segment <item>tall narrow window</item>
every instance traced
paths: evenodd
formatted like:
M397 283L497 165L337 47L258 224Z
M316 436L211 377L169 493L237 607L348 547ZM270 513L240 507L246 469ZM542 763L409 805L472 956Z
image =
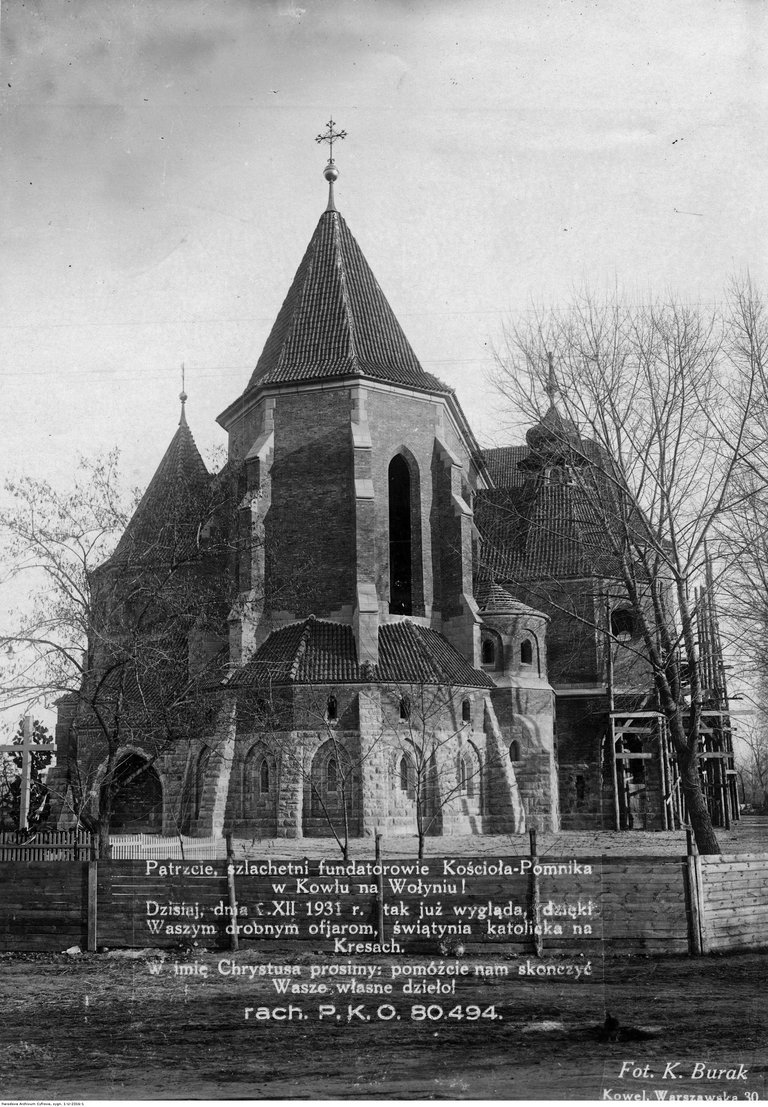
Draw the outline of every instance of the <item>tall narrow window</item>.
M329 760L327 764L327 791L330 793L334 793L338 791L338 767L336 759L332 757Z
M260 772L260 790L261 794L266 794L270 791L269 768L268 762L265 758L261 763Z
M521 664L526 665L531 665L533 660L532 642L528 639L526 639L521 643L520 650L520 656Z
M400 762L400 789L406 793L410 787L410 779L409 764L407 756L403 755Z
M330 722L336 721L338 718L338 706L336 697L332 695L328 697L327 704L326 719Z
M491 638L485 638L482 643L482 651L481 660L482 664L492 665L495 664L496 657L495 644Z
M405 695L400 698L400 702L399 706L400 710L400 718L403 722L410 718L411 708L410 700L408 696Z
M462 722L467 723L471 722L471 703L469 699L464 699L462 702Z
M411 478L409 468L403 456L398 454L390 461L388 477L389 507L390 609L390 613L412 615L413 605L411 512Z
M196 768L195 789L195 809L194 814L196 818L200 816L202 808L206 772L211 753L210 747L204 746L199 755Z

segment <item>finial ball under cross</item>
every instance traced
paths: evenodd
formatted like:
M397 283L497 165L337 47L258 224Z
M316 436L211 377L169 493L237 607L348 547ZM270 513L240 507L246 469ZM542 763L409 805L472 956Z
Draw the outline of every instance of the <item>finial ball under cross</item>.
M318 143L327 142L329 145L329 159L324 171L325 179L332 183L338 178L339 172L335 165L333 155L333 142L345 139L348 133L345 130L335 131L335 122L332 118L328 121L326 132L317 135L315 141Z

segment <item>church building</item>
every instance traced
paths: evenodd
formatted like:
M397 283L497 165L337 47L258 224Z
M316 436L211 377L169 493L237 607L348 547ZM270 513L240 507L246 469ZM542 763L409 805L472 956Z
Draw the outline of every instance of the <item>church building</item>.
M182 664L184 696L194 684L196 709L182 711L165 731L158 723L175 678L155 663L123 685L123 704L142 702L107 752L88 697L70 697L60 704L57 778L61 791L73 787L73 764L88 783L83 803L93 806L107 770L117 782L111 829L259 838L388 834L492 834L575 826L613 826L614 802L604 747L608 719L604 647L599 632L570 629L527 580L575 581L594 574L601 542L585 526L554 450L547 422L559 419L554 406L523 447L481 451L453 390L423 369L333 198L338 173L332 156L325 171L330 195L250 379L217 419L228 436L228 463L219 474L208 474L182 410L181 423L113 557L94 574L103 609L137 610L136 594L149 595L167 562L194 539L202 558L185 578L186 610L157 632L163 654ZM652 757L646 766L646 827L660 826L666 782ZM545 541L546 516L554 513L571 528L564 540ZM500 499L516 507L500 530L491 511ZM115 653L91 643L93 674ZM648 698L648 673L629 680Z

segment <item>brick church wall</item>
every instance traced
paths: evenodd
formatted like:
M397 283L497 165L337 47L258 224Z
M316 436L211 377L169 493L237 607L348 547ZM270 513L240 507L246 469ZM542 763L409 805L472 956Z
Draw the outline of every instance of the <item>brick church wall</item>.
M346 608L350 617L355 594L355 531L352 450L349 428L349 389L333 389L279 394L275 408L274 460L272 466L272 503L265 520L265 540L267 547L266 607L270 610L298 617L309 613L328 617Z

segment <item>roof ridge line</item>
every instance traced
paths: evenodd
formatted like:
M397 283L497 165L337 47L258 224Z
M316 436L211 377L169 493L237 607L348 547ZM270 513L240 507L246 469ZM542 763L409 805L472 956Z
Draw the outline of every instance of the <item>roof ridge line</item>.
M350 345L350 358L355 371L359 376L361 372L357 348L357 341L356 334L357 326L348 289L348 278L345 258L342 246L342 240L340 222L340 214L337 210L332 213L336 218L332 219L334 243L338 256L339 264L339 275L342 299L347 320Z
M426 651L423 632L428 632L438 634L433 628L414 624L420 647L422 650ZM433 662L444 683L451 685L450 677L438 658L432 653ZM437 635L442 639L443 635Z
M290 679L295 680L298 674L298 669L306 653L312 626L316 620L313 614L304 619L304 626L289 673Z
M415 642L418 653L426 663L428 670L432 670L445 682L445 672L440 665L427 648L422 638L421 632L424 628L417 624L407 621L406 625L411 628L409 632Z

